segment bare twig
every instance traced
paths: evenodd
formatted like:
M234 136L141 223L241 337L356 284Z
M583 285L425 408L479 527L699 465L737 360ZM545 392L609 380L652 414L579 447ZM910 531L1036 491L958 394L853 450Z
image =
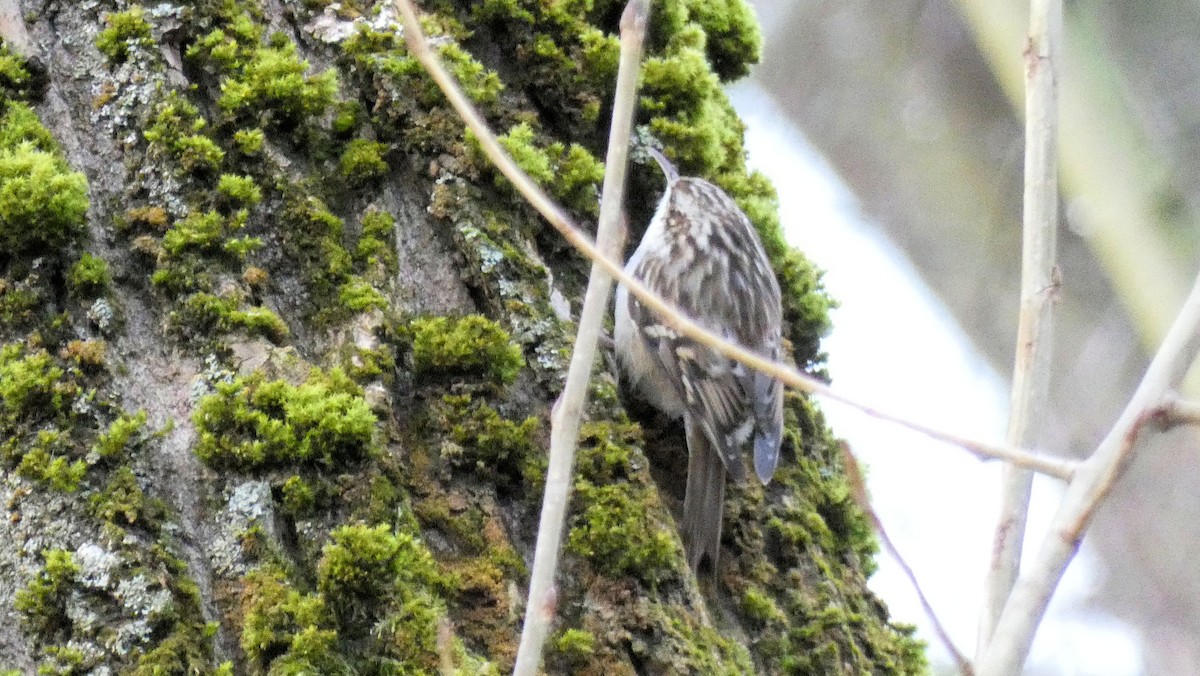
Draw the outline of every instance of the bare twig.
M1200 275L1138 387L1120 417L1089 459L1081 463L1052 521L1034 563L1019 579L1002 613L988 649L976 666L981 676L999 676L1018 673L1027 656L1034 635L1056 586L1077 549L1097 507L1111 489L1134 454L1136 436L1143 425L1158 413L1165 393L1182 380L1200 348L1200 279Z
M600 331L607 311L613 280L598 262L593 262L566 383L553 415L549 462L530 585L526 616L514 669L514 676L531 676L537 673L553 614L554 583L571 486L577 438ZM644 37L650 9L648 0L629 0L621 19L621 48L598 228L599 250L604 259L613 260L620 257L621 226L625 179Z
M1031 0L1029 37L1025 48L1026 124L1022 287L1007 444L1019 447L1030 447L1037 441L1047 416L1049 381L1051 375L1052 311L1057 295L1058 280L1055 265L1056 232L1058 221L1057 143L1058 107L1058 65L1062 28L1062 0ZM1033 475L1029 469L1006 463L1002 473L1001 503L978 635L977 657L983 654L1019 571Z
M1200 425L1200 402L1182 399L1174 392L1168 392L1164 397L1160 405L1162 422L1165 426L1186 425Z
M1076 471L1077 462L1043 455L1017 448L985 442L944 431L881 411L847 398L819 382L810 390L774 370L766 372L780 379L787 385L848 406L866 415L916 431L936 440L963 448L982 460L1001 460L1039 473L1069 482ZM735 353L723 351L724 341L714 340L709 345L736 359ZM745 362L756 369L758 364Z
M854 498L871 522L884 548L902 569L916 593L924 611L932 624L935 632L955 661L961 674L965 676L973 676L973 668L970 662L954 644L945 628L935 613L913 571L891 541L881 521L871 505L860 465L847 443L842 442L841 447L846 476Z

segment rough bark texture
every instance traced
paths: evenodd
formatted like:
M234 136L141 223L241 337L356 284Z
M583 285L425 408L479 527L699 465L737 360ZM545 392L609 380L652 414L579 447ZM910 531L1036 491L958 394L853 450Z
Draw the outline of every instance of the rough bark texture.
M390 11L364 3L204 1L142 8L124 3L26 3L17 21L0 22L12 54L0 56L4 103L0 127L0 413L4 518L0 530L0 666L21 673L501 673L512 666L544 467L547 411L559 389L585 266L495 177L394 32ZM837 448L815 406L800 396L789 398L785 467L771 486L730 491L720 574L698 582L687 570L673 519L682 489L682 430L626 414L611 374L600 369L584 431L558 601L559 619L545 662L547 673L910 673L924 670L922 649L866 588L874 541L840 474ZM617 2L425 2L426 23L445 57L524 167L585 221L595 213L607 105L616 64ZM744 4L674 1L657 3L639 122L668 145L687 172L712 177L734 194L761 230L781 281L796 361L818 372L827 301L811 266L781 242L770 185L743 168L740 125L718 87L757 59L759 35ZM643 223L659 180L644 166L634 173L632 220Z

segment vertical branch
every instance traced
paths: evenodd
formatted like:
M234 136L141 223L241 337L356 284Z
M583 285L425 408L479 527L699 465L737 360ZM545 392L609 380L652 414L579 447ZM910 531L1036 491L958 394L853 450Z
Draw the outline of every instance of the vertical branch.
M1023 243L1023 263L1020 309L1007 444L1031 448L1044 426L1051 368L1052 312L1058 285L1055 258L1058 200L1057 171L1058 58L1062 29L1062 0L1031 0L1029 34L1024 52L1026 83ZM977 656L983 655L1019 572L1033 472L1009 463L1002 470L1001 504L978 634Z
M1035 633L1055 588L1074 554L1095 512L1133 456L1137 436L1144 425L1161 414L1164 395L1182 380L1200 348L1200 276L1197 277L1190 294L1122 414L1092 455L1079 466L1050 525L1033 564L1019 579L1002 613L987 651L976 663L979 676L1003 676L1019 673L1027 655Z
M571 487L577 437L601 327L608 308L613 279L599 263L594 262L584 300L566 384L553 412L549 463L524 623L513 676L531 676L537 673L544 644L554 615L555 597L554 581ZM598 229L597 245L602 255L609 260L619 260L620 227L628 149L635 104L643 42L649 11L647 0L630 0L621 18L621 49Z

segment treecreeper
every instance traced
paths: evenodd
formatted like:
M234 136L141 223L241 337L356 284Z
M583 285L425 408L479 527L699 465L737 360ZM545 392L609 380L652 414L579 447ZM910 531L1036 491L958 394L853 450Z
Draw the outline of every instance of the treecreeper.
M681 532L691 567L696 571L705 557L714 571L719 560L726 472L739 484L747 479L747 461L752 460L754 473L764 485L771 480L779 460L783 421L783 386L779 381L743 365L678 332L621 286L616 293L615 350L627 380L650 404L673 418L683 418L689 457ZM723 190L702 178L681 177L673 165L657 150L650 149L667 179L667 187L640 243L624 270L701 326L764 357L778 361L782 351L780 290L762 243L747 216Z

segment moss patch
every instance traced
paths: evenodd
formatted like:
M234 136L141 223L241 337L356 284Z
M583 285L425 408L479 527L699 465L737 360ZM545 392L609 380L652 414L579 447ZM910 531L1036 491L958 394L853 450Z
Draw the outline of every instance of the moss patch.
M495 322L482 316L473 315L459 319L444 317L419 318L411 324L413 371L417 376L438 377L472 375L483 376L495 383L504 384L511 383L524 363L520 349L511 343L508 333Z
M10 253L25 252L53 253L64 249L81 235L88 204L86 179L79 173L70 171L65 162L55 154L39 149L33 141L25 141L13 147L0 148L0 249Z
M215 393L202 399L192 419L201 434L195 451L201 459L212 465L247 470L294 464L333 467L345 462L362 459L371 451L376 418L362 396L362 391L338 370L328 374L314 369L304 384L296 386L282 380L267 381L259 373L217 385Z
M130 47L134 45L147 45L151 43L151 27L145 16L143 9L136 5L126 11L113 13L105 17L105 27L96 38L96 47L112 61L116 63L124 62L128 58Z

